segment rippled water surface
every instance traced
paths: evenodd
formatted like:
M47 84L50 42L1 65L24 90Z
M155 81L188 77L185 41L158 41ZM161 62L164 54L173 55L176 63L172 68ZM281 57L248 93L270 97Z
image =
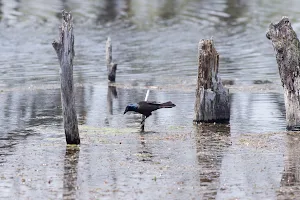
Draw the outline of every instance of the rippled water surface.
M296 32L300 33L300 2L295 0L280 1L238 0L91 0L84 1L74 0L51 1L34 0L0 0L0 181L0 199L283 199L300 198L299 153L299 134L285 131L285 107L273 47L265 36L269 23L276 22L284 15L289 16ZM229 87L231 95L231 116L230 125L193 126L193 121L197 70L197 48L199 40L213 38L220 57L220 75L224 81L232 83ZM74 78L76 85L76 106L82 145L78 147L66 147L62 119L58 60L51 44L54 39L58 39L58 28L61 22L61 12L64 8L73 13L75 41ZM140 116L133 114L123 115L126 104L144 100L147 89L151 89L149 99L164 102L171 100L178 106L157 111L146 121L146 133L139 133ZM105 59L105 45L108 35L113 39L113 59L118 65L116 85L108 86Z

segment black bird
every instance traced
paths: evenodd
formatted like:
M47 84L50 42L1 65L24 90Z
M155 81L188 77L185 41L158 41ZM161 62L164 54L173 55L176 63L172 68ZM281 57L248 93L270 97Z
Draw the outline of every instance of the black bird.
M125 108L124 114L129 111L133 111L141 114L145 116L146 116L144 120L141 123L152 114L152 111L154 111L158 109L165 108L171 108L177 106L170 101L164 103L160 103L153 101L139 101L141 102L127 105L126 110Z

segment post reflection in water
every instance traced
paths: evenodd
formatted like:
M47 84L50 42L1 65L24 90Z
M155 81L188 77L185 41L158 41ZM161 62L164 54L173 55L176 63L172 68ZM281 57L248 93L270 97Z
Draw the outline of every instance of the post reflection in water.
M113 98L118 98L118 96L117 91L115 86L108 86L107 95L107 103L108 113L112 115L113 113Z
M2 0L0 0L0 20L1 22L3 13L2 9L3 3L2 5Z
M222 20L226 22L228 26L229 25L240 25L245 26L247 25L246 21L240 22L236 21L239 19L243 18L246 13L247 13L248 5L249 1L241 0L227 0L226 3L227 6L225 10L223 11L226 13L228 13L228 16L222 18Z
M288 144L287 149L287 158L285 161L284 171L282 172L282 176L279 189L277 195L280 200L280 198L287 199L288 196L292 199L293 199L300 196L300 190L299 192L300 182L300 144L299 146L300 135L297 133L291 133L287 135Z
M131 8L132 4L131 6L131 0L124 0L124 5L122 11L123 9L123 12L127 13L128 17L131 17Z
M80 148L77 146L66 146L66 149L64 163L64 169L63 188L63 198L66 199L76 199L77 181L78 171L77 173L78 168L78 164L79 158Z
M159 16L160 16L162 20L167 20L172 18L176 16L177 12L176 14L178 6L176 1L171 0L167 0L163 2L163 6L162 4L160 11L159 9Z
M97 14L97 19L95 20L99 23L106 23L115 20L116 16L117 18L118 13L117 9L118 5L117 1L113 0L105 0L105 2L103 8L99 8L99 14Z
M220 180L220 176L221 172L220 172L222 161L223 156L225 152L230 145L230 127L226 125L215 125L201 125L196 128L197 132L195 137L196 141L197 158L199 167L201 170L199 174L201 193L202 198L207 199L211 199L209 198L215 199L218 191Z
M107 109L108 115L114 115L113 114L113 98L118 98L117 91L115 86L111 86L109 85L107 89ZM105 119L105 124L108 125L109 125L109 117L107 116Z

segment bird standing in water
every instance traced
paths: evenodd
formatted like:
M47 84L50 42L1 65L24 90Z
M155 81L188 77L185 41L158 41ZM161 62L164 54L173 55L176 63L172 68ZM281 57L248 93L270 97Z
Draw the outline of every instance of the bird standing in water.
M144 120L140 123L142 124L145 119L149 117L152 113L152 111L154 111L158 109L165 108L171 108L177 106L170 101L164 103L160 103L153 101L139 101L141 102L127 105L126 110L125 108L124 114L129 111L133 111L141 114L145 116L146 116Z

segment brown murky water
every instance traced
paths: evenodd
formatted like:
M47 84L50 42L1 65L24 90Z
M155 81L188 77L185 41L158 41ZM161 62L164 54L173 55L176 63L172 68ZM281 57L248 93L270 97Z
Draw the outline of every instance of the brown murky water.
M300 197L299 154L299 133L285 132L285 109L278 72L272 46L265 36L265 32L270 22L279 20L282 15L289 15L296 32L300 32L299 13L297 9L300 5L296 0L281 1L205 0L148 1L144 0L54 1L30 0L24 1L0 0L0 190L0 199L296 199ZM231 120L229 126L224 125L196 126L192 125L197 68L197 44L200 39L214 37L216 47L221 56L220 67L221 78L234 84L229 86L231 93ZM62 123L59 85L58 62L50 42L58 37L58 27L60 23L60 11L64 8L73 12L75 26L75 44L74 77L76 84L76 103L82 145L78 147L66 147ZM134 114L122 115L127 103L143 100L148 88L152 89L148 100L166 101L171 100L178 106L172 109L157 110L146 122L146 133L142 134L138 131L140 116ZM108 86L106 79L105 44L108 35L113 39L113 59L119 63L116 86Z

